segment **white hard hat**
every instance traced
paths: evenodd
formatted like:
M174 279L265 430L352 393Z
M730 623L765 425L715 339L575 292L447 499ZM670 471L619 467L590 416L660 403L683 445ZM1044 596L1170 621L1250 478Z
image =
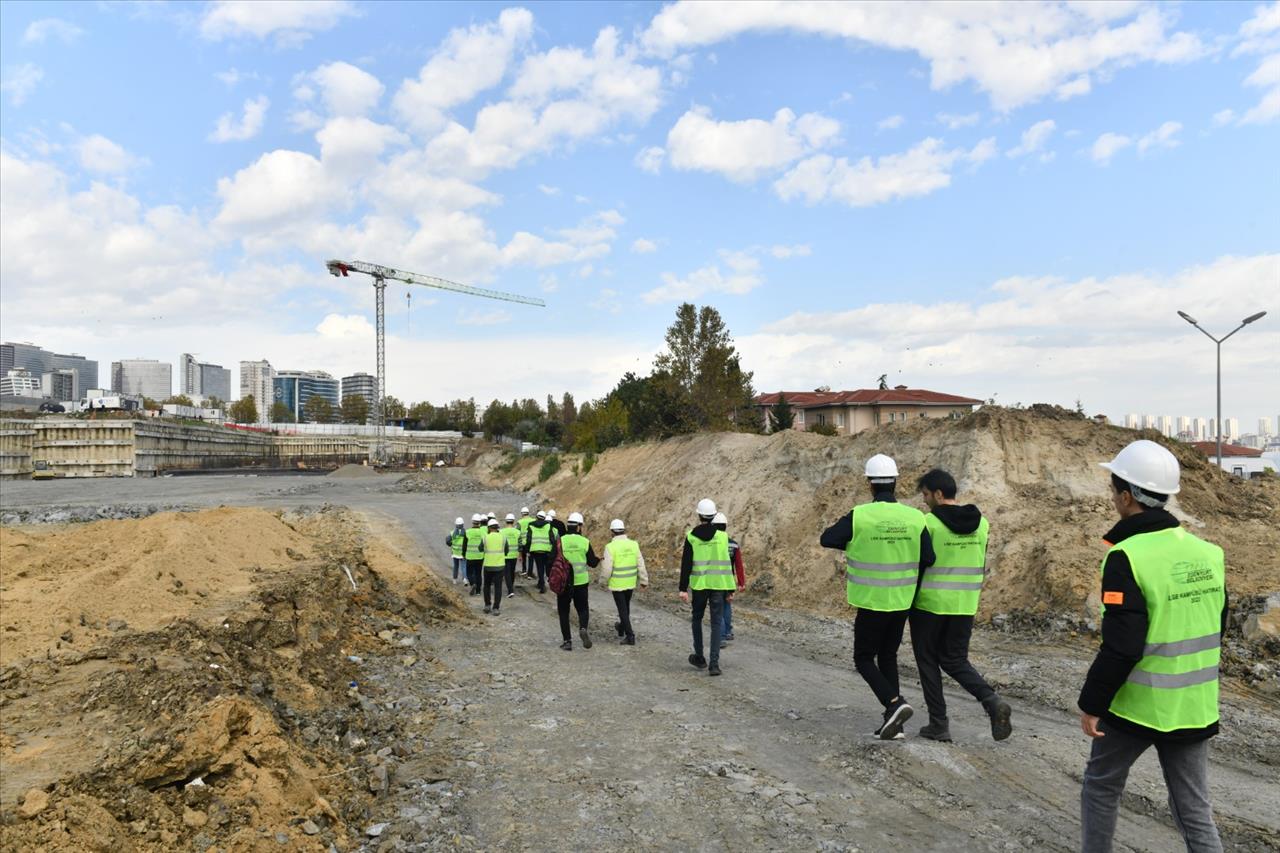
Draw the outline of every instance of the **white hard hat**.
M610 530L613 531L620 532L625 530L624 522L620 519L613 519L610 523Z
M715 515L717 508L714 502L708 498L704 498L699 501L696 507L696 513L700 516L710 517Z
M1144 490L1166 495L1177 494L1180 489L1180 468L1176 458L1169 450L1155 442L1145 439L1132 442L1122 449L1111 462L1099 464L1121 479Z
M477 513L472 515L471 520L473 523L483 521L484 517Z
M867 460L865 467L865 476L874 481L897 479L899 473L895 461L889 456L882 454L876 454Z
M461 517L457 517L455 520L455 525L460 525L464 524L464 519Z
M551 509L546 511L546 518L551 519L556 519L556 514L555 510Z
M530 511L528 507L526 507L528 506L522 507L520 511L522 515L528 515Z
M727 524L727 519L723 512L717 512L713 518L712 521L713 524Z
M486 518L491 520L496 518L496 514L491 511L487 513L486 514Z
M546 516L546 512L539 510L536 514L537 519L544 519L545 521Z
M510 521L515 521L515 515L511 513L509 513L505 516L505 520Z
M582 524L584 520L582 514L578 512L571 512L567 520L569 524Z
M500 521L496 518L489 518L487 526L492 527L500 527Z

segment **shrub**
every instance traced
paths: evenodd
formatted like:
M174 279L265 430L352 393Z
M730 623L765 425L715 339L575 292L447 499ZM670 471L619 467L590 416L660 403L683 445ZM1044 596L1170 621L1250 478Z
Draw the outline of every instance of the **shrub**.
M582 471L583 475L588 474L593 467L596 461L596 456L594 452L588 451L584 456L582 462Z
M810 427L808 431L814 433L827 436L835 436L839 434L834 424L820 423Z
M550 454L544 460L540 468L539 473L538 482L540 483L545 481L559 471L561 461L558 454Z

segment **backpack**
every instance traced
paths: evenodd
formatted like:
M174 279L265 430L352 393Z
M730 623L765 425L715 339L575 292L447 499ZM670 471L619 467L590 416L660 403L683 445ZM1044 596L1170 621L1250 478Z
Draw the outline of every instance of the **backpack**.
M557 540L557 550L548 572L548 585L555 595L561 595L571 588L573 575L572 567L564 556L562 549Z

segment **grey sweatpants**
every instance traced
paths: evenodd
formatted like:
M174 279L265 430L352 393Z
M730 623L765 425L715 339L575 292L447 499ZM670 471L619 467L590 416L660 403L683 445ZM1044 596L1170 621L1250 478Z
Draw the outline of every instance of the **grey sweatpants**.
M1208 795L1208 739L1189 742L1157 742L1126 733L1109 726L1104 719L1098 726L1106 735L1092 741L1092 751L1083 776L1081 799L1083 853L1109 853L1112 849L1119 804L1131 766L1150 746L1156 748L1168 791L1169 804L1175 826L1182 833L1188 853L1221 853L1222 847Z

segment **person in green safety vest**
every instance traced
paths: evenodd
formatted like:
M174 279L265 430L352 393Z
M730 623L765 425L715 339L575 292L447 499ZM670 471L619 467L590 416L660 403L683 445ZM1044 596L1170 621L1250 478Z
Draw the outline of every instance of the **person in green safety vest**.
M723 608L726 596L732 593L736 585L729 549L728 534L713 523L718 509L710 498L699 500L695 510L700 523L686 533L682 552L679 597L684 602L691 602L691 621L693 652L687 661L698 669L707 668L710 676L720 676L721 635L723 628ZM711 622L708 654L704 655L702 620L708 610Z
M483 590L484 612L497 615L500 611L502 584L505 572L508 541L500 527L500 522L495 518L487 519L487 530L483 539Z
M615 629L622 645L636 645L636 639L630 616L631 599L638 584L641 589L648 589L649 579L643 556L638 544L626 535L624 521L615 518L609 525L613 538L605 547L599 570L599 581L609 589L614 599L618 614Z
M1109 547L1101 567L1101 645L1078 698L1082 731L1093 740L1082 782L1082 851L1111 851L1119 807L1130 767L1149 748L1155 746L1166 783L1173 820L1190 852L1223 850L1208 795L1208 741L1219 731L1219 661L1227 613L1223 549L1188 533L1165 507L1169 497L1180 492L1180 467L1172 452L1152 441L1140 440L1127 445L1111 462L1100 464L1111 472L1111 501L1120 519L1103 538Z
M464 556L467 566L467 575L471 596L479 595L481 591L480 587L483 573L483 539L485 535L485 517L477 513L472 516L472 527L466 530L463 548Z
M465 574L466 562L463 553L463 547L465 540L465 532L464 521L462 517L456 517L454 527L446 537L446 543L450 548L452 560L452 580L455 585L461 582L462 578Z
M501 530L507 543L505 574L507 593L509 600L514 594L514 581L520 544L520 531L514 514L508 513L505 518L506 526Z
M593 550L589 539L582 534L584 519L580 513L574 512L569 515L565 533L559 540L562 553L572 568L573 575L571 581L557 598L557 608L563 642L560 648L567 651L572 650L569 619L570 603L577 612L580 638L584 648L591 649L592 642L589 632L589 589L590 579L589 568L598 567L600 560Z
M872 735L886 741L903 738L903 725L912 715L913 709L900 695L897 655L920 573L934 562L934 553L922 511L897 503L895 495L898 472L894 459L879 453L867 460L864 470L873 500L855 507L821 534L820 546L843 550L847 603L857 608L854 624L854 660L856 668L884 708L882 722Z
M526 528L522 541L522 546L532 560L537 572L537 588L539 593L545 593L547 576L559 537L555 530L546 519L545 512L540 510L536 515L536 519Z
M1011 707L1003 701L969 662L969 646L985 573L989 524L975 504L959 505L956 500L958 488L954 476L941 469L929 470L916 484L930 512L924 517L936 560L921 576L909 619L912 645L930 722L919 730L920 737L949 743L951 739L942 682L943 670L963 687L986 708L994 740L1005 740L1011 735Z
M517 522L519 533L519 558L521 574L527 578L533 578L533 573L530 564L528 551L523 544L526 531L534 519L530 515L530 509L526 506L521 508L521 515Z

